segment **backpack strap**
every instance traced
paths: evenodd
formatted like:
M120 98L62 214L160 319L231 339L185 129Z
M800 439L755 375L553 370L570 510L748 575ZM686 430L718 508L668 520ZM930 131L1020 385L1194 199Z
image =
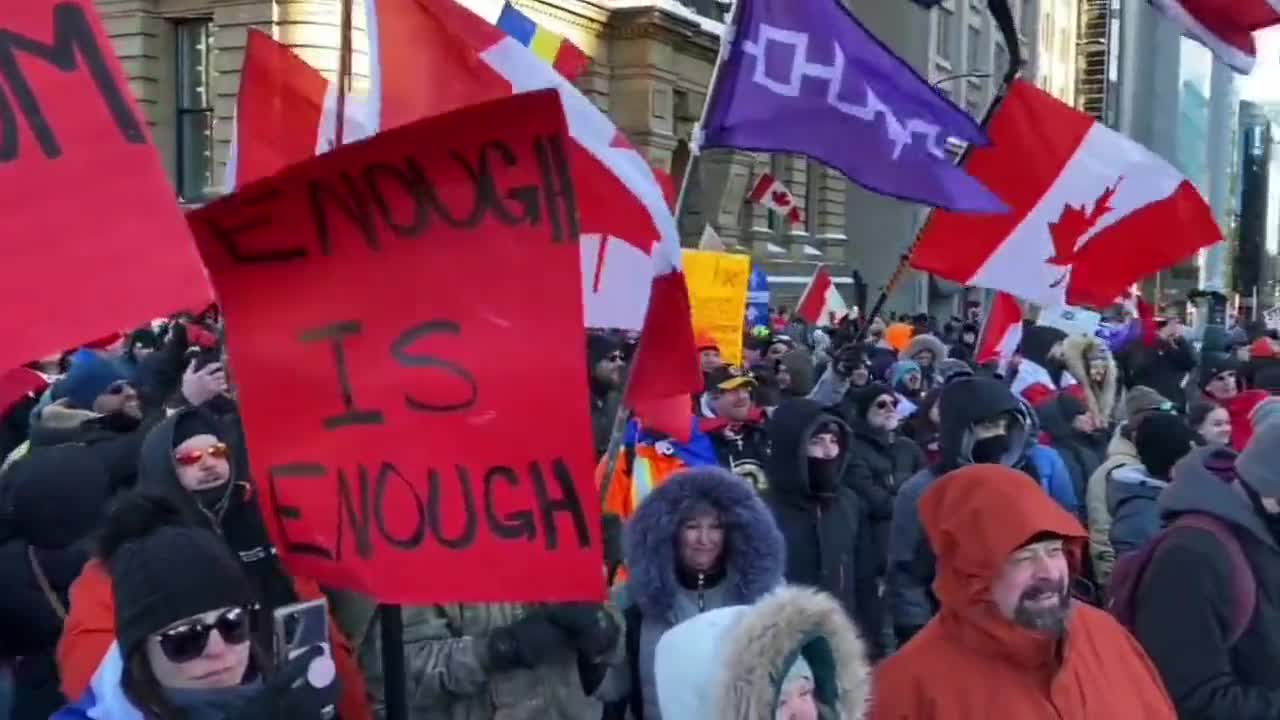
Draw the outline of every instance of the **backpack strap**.
M1230 575L1229 579L1231 599L1229 635L1227 639L1229 645L1234 645L1245 632L1257 606L1257 584L1253 570L1237 538L1228 526L1218 518L1204 513L1188 513L1178 516L1172 527L1191 527L1205 531L1216 537L1226 551L1230 565Z

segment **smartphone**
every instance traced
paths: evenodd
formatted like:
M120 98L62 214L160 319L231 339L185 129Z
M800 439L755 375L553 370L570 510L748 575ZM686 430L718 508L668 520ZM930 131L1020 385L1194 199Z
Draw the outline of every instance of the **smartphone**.
M328 618L326 601L321 599L296 603L280 607L273 611L274 647L274 654L277 665L283 665L303 651L315 645L321 645L325 650L325 654L329 655Z

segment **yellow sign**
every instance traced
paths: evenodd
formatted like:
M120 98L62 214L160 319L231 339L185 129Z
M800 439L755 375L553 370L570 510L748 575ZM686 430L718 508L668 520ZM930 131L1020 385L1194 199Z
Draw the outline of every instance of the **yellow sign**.
M736 366L742 362L742 346L745 320L744 316L750 271L750 257L742 254L695 250L682 250L683 268L689 292L693 328L696 336L709 336L718 342L723 360Z

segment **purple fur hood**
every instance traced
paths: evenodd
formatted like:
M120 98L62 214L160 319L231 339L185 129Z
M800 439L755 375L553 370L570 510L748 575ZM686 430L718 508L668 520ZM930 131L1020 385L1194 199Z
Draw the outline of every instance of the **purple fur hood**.
M725 552L733 604L751 604L783 583L785 549L784 540L770 512L750 485L740 477L718 467L700 467L675 473L661 486L650 493L627 523L625 535L625 559L629 577L626 592L646 617L665 617L670 613L679 586L676 574L676 539L684 509L693 504L709 504L718 510L725 528Z

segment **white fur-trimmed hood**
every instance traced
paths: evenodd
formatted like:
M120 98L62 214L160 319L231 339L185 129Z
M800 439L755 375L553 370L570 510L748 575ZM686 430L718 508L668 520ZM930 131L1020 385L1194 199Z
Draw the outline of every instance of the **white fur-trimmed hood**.
M841 720L862 720L870 696L870 678L864 643L840 604L832 596L810 588L784 587L766 596L753 605L730 607L704 613L668 631L659 642L656 653L655 675L663 720L773 720L782 680L793 662L802 652L814 671L817 698L830 704Z
M1075 335L1066 339L1063 344L1063 361L1068 372L1083 389L1088 409L1098 417L1109 421L1114 417L1116 406L1118 373L1115 362L1107 348L1099 338L1085 335ZM1089 375L1089 355L1102 354L1106 359L1106 372L1101 385L1093 384Z

